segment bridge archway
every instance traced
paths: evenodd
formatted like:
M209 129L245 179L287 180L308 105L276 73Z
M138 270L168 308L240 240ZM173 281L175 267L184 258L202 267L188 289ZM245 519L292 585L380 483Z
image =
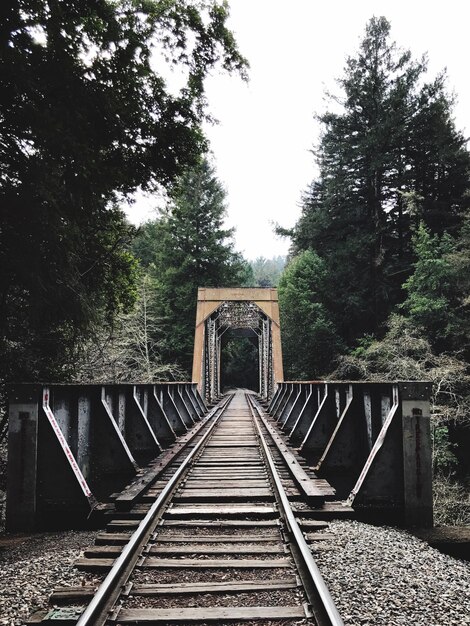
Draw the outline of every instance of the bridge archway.
M192 380L197 383L201 394L209 401L213 401L220 395L222 338L228 330L233 336L257 336L259 361L259 395L266 400L272 397L277 383L283 381L282 351L280 331L278 297L276 289L246 288L199 288L197 307Z

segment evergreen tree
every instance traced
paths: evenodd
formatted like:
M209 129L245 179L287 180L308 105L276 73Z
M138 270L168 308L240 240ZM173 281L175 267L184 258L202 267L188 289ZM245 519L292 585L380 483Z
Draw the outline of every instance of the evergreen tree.
M414 238L414 246L417 258L413 273L403 285L407 293L407 297L402 306L412 324L422 329L432 340L433 344L442 346L449 336L455 334L456 326L455 313L452 304L454 289L452 283L453 274L451 265L446 257L454 250L454 243L451 237L446 233L441 238L437 235L431 235L429 230L421 223Z
M263 257L259 257L249 263L253 271L254 284L255 286L264 288L275 287L278 285L280 277L284 268L286 261L285 257L277 256L270 259L267 259Z
M314 249L325 262L331 288L323 303L331 313L341 335L350 345L365 332L378 333L393 307L402 297L401 285L412 269L411 228L421 220L435 233L451 229L457 232L468 204L470 160L463 135L456 130L452 118L452 101L445 93L445 81L442 75L431 83L423 85L426 60L413 61L409 52L400 50L389 40L390 26L385 18L373 18L368 24L358 55L347 59L344 77L339 81L344 97L335 101L341 105L341 112L328 112L318 117L324 129L317 153L320 176L311 185L304 198L301 218L292 232L294 254L307 249Z
M289 263L281 277L279 284L279 299L283 350L287 379L310 380L328 372L341 346L341 342L327 311L322 303L328 286L325 262L314 251L304 251Z
M458 236L455 240L453 250L446 256L446 260L450 263L452 270L452 281L455 288L453 303L454 309L454 313L458 320L457 336L453 343L453 348L461 357L466 359L467 363L470 363L470 212L466 217L462 228Z
M458 240L454 240L447 232L440 236L431 234L425 225L421 223L413 240L417 260L414 264L414 272L403 285L408 295L401 308L405 313L410 323L416 326L423 332L437 352L456 352L469 358L468 313L468 289L462 290L460 274L460 264L462 249L457 254ZM468 262L470 250L467 246L465 256Z
M225 216L225 191L216 177L214 169L205 157L195 166L187 170L178 180L171 193L171 201L159 220L152 224L147 224L144 230L145 238L152 232L155 240L153 263L148 268L155 285L155 297L153 304L157 315L162 318L165 338L162 355L164 361L177 362L189 375L191 369L197 292L199 287L223 287L243 285L247 279L247 265L240 255L234 252L232 239L233 229L226 229L223 224ZM138 242L135 248L137 252L141 248Z
M147 269L152 264L159 253L159 249L163 233L159 219L151 219L140 225L132 242L132 252L142 268Z

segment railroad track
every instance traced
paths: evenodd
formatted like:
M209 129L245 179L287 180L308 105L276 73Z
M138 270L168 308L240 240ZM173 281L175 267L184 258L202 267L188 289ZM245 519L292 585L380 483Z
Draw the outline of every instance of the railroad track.
M82 626L145 624L195 624L234 623L243 625L281 623L285 626L304 624L339 626L343 623L312 557L312 546L332 538L325 531L328 523L322 519L349 512L332 501L335 493L325 481L317 479L288 448L253 397L238 390L219 405L187 444L179 459L169 463L165 473L156 482L150 473L116 499L106 531L98 535L94 544L77 564L81 570L107 573L99 586L57 589L51 598L54 605L63 605L33 619L30 623L76 624Z

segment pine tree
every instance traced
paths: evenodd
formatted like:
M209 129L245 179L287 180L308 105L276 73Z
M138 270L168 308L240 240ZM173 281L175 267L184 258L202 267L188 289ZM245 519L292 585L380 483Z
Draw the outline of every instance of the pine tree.
M341 341L327 311L322 303L328 286L325 262L314 251L304 251L289 263L281 277L279 284L279 297L284 363L286 363L286 374L288 379L310 380L328 372L341 346Z
M276 287L278 284L281 275L286 263L285 257L277 256L269 259L262 257L255 258L255 260L250 262L251 267L253 271L253 279L255 285L263 288Z
M417 259L414 265L414 270L403 286L408 296L401 307L410 323L420 329L438 353L445 351L458 353L469 358L468 315L468 288L462 291L460 268L462 248L458 251L459 243L462 245L462 239L455 240L447 232L442 235L431 235L428 228L421 223L413 239L413 245ZM467 266L469 249L467 246L466 250Z
M446 95L444 75L440 75L432 83L422 85L426 69L426 60L414 61L408 51L401 51L390 40L390 25L385 18L374 18L367 24L366 33L357 56L348 58L344 76L339 82L343 95L335 101L341 105L341 112L328 112L318 117L324 128L317 154L320 176L312 183L304 198L301 218L292 233L294 254L309 249L316 251L325 262L331 288L322 302L330 312L342 337L351 344L364 333L378 333L393 307L402 299L401 285L412 270L413 254L411 240L413 229L421 219L435 234L451 229L457 232L468 204L470 160L463 135L456 130L452 118L452 100Z
M233 249L233 230L224 227L226 209L225 202L226 193L208 160L204 158L195 166L189 169L180 177L171 194L171 201L162 213L161 218L151 225L147 224L144 235L148 237L152 232L156 245L146 248L154 250L153 260L149 267L149 272L155 285L155 297L153 304L156 314L162 320L165 338L162 355L164 360L178 363L189 375L192 359L197 291L199 287L217 287L240 286L245 284L249 273L246 262ZM138 242L134 250L140 250Z

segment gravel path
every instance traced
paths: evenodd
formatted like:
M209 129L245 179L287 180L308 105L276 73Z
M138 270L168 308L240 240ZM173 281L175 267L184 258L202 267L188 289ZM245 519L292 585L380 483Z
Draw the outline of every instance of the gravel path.
M329 531L336 535L338 541L332 542L332 549L315 555L316 561L344 620L348 626L459 626L470 625L470 564L440 553L407 532L387 527L377 527L352 521L337 521L330 524Z

